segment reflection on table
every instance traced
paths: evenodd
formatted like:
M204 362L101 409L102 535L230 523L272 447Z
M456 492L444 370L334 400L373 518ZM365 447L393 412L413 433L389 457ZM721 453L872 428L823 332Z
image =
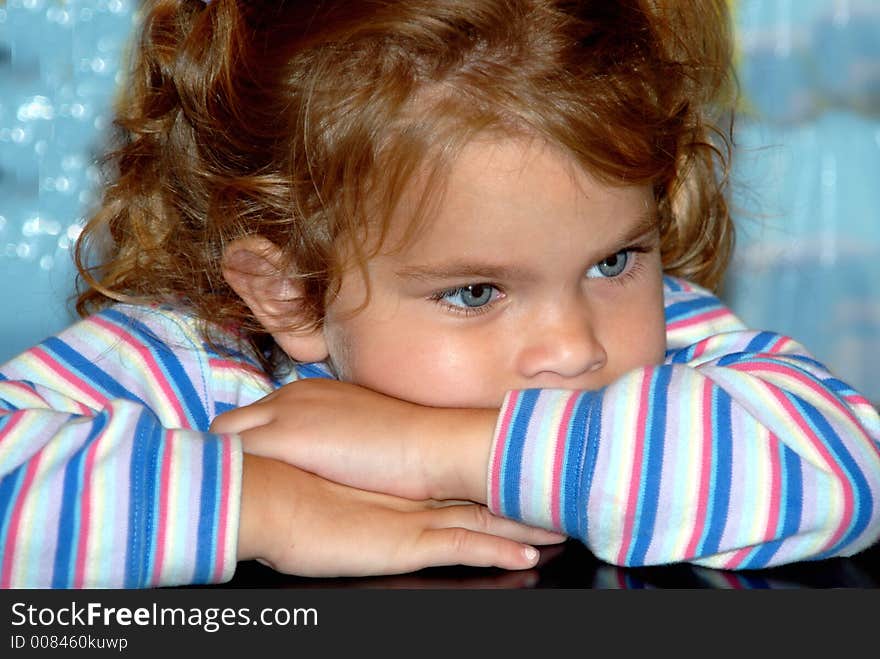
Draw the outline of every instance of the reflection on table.
M404 575L362 578L310 578L282 575L258 563L250 561L241 563L232 581L221 585L225 588L365 588L388 589L493 589L502 588L633 589L768 589L880 588L880 544L852 557L797 563L763 570L743 571L721 571L684 564L638 568L621 568L599 561L580 543L572 540L561 545L542 549L542 560L535 569L519 572L459 566L431 568Z

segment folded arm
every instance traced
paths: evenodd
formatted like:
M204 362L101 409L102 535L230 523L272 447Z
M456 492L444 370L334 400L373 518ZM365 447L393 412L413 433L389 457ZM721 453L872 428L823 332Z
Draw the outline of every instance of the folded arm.
M244 360L221 357L200 343L198 331L178 315L118 306L86 320L0 367L0 584L4 587L138 587L223 582L232 576L238 559L260 559L285 572L314 576L350 576L400 573L432 565L461 564L523 569L534 566L538 553L527 543L559 542L562 537L489 514L485 506L473 504L449 505L382 495L334 483L279 462L244 454L237 434L209 432L208 421L219 412L255 401L275 386Z
M206 434L198 426L207 427L210 400L194 387L204 371L201 361L180 359L190 353L191 339L182 326L160 327L161 315L145 309L118 307L79 323L0 367L0 584L4 587L131 587L218 582L230 579L235 569L241 474L241 446L237 438ZM172 350L168 343L175 343L182 349ZM165 331L165 341L156 335Z
M853 554L875 542L880 534L880 419L866 399L832 376L796 343L780 335L745 330L713 297L682 291L680 303L667 306L672 346L664 365L635 370L601 391L534 390L508 393L501 413L490 460L488 486L490 510L537 525L561 530L584 541L602 560L621 565L643 565L685 561L727 569L757 568L795 561ZM712 334L699 324L712 317Z

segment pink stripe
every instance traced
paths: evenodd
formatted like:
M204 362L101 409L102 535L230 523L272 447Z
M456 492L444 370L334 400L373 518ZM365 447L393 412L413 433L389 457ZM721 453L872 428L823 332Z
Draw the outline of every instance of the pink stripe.
M264 381L268 381L265 372L246 362L238 362L229 360L214 358L209 358L209 364L211 368L219 370L229 370L238 373L242 371L258 376Z
M104 405L108 400L105 396L96 389L90 386L85 379L77 377L72 373L64 368L41 347L36 347L32 349L32 354L59 377L72 385L74 391L78 391L83 393L97 402L98 406Z
M638 497L641 485L641 476L644 451L645 435L651 378L652 370L646 369L643 373L643 378L638 411L633 465L630 477L630 485L624 519L624 527L622 535L622 544L617 557L617 564L624 565L632 540L633 525L638 503Z
M700 483L697 501L697 509L691 537L685 552L685 557L692 557L696 555L699 541L703 533L707 515L708 495L712 469L712 440L714 435L713 426L714 419L711 413L712 407L712 383L708 379L703 383L702 420L703 424L702 435L702 449L700 473Z
M560 507L562 495L561 490L561 475L564 459L567 434L576 399L575 394L570 394L567 401L557 436L552 473L551 494L551 520L555 529L562 529Z
M846 406L841 404L837 397L810 378L793 369L778 363L755 363L745 362L737 364L733 364L729 367L739 370L749 372L772 372L796 379L799 383L821 397L845 416L858 430L871 446L880 452L880 447L876 446L852 411Z
M231 456L231 447L229 442L225 442L222 461L221 496L218 524L218 532L217 537L221 539L218 546L215 569L213 581L218 583L222 577L225 563L225 555L227 535L229 531L228 527L228 505L230 484Z
M11 386L17 389L23 390L28 397L34 396L43 403L48 405L48 401L34 388L22 382L9 380L4 382L4 386ZM77 408L79 413L83 415L92 415L93 410L84 404L77 400L73 400L68 398L66 402L73 403ZM49 368L61 376L65 371L59 371L53 364L57 363L53 361ZM44 357L38 354L34 351L37 357L46 363ZM0 410L0 416L4 412Z
M769 540L775 537L779 528L782 493L782 471L780 455L779 456L780 443L778 437L771 432L769 444L769 457L771 474L770 493L770 506L764 539Z
M788 345L790 341L787 337L781 335L767 351L770 354L777 354L783 351Z
M11 515L7 531L2 568L0 572L0 587L9 589L12 585L12 571L15 555L16 543L19 536L19 527L23 508L26 501L26 496L35 478L43 452L39 451L29 462L25 474L24 480L19 491L16 496L16 504ZM12 420L8 429L18 424L23 417L21 416Z
M20 381L7 380L3 382L4 387L9 387L23 391L26 396L38 398L43 404L48 402L32 387Z
M702 324L723 316L728 316L731 314L727 309L723 308L714 309L698 315L673 322L667 325L667 331L676 330L688 327Z
M138 341L130 334L122 330L112 323L100 317L94 317L94 322L119 338L139 354L154 380L151 385L159 388L168 404L174 409L177 415L177 423L186 424L186 415L179 399L148 346Z
M770 505L766 526L761 541L769 541L776 537L777 530L779 526L782 494L782 473L781 460L779 454L780 443L778 437L771 432L768 443L770 472L771 476L769 497ZM737 551L728 561L725 565L725 569L737 569L752 551L753 547L744 547Z
M863 395L856 393L852 394L844 395L844 400L848 403L858 405L865 405L872 406L872 403L866 398Z
M172 447L173 434L170 430L165 432L165 443L161 469L161 479L159 503L159 508L156 520L157 524L157 531L155 556L153 568L152 584L156 585L160 583L164 560L166 535L169 522L168 515L168 500L170 489L170 476L173 446Z
M77 407L80 415L90 417L94 416L94 411L90 408L84 404L79 401L73 401Z
M502 422L496 437L497 442L493 456L490 473L489 509L497 513L501 512L500 479L502 459L508 438L509 429L517 402L520 395L518 392L513 392L508 395L502 418Z
M838 477L843 486L844 506L843 517L837 529L827 544L826 548L835 545L845 533L851 522L854 512L854 498L853 487L843 470L832 456L825 444L815 435L793 406L790 401L779 392L774 389L773 394L785 409L790 418L794 419L797 425L812 442L819 451L826 462Z
M92 484L92 475L95 470L95 456L98 452L99 437L95 437L86 452L86 458L82 476L82 493L80 497L80 510L79 539L76 544L76 563L73 574L73 588L82 588L85 582L86 566L86 558L89 548L89 530L91 526L92 512L91 502ZM107 426L113 423L113 409L107 407Z
M74 588L80 589L84 587L86 567L86 558L88 550L88 538L91 521L91 510L90 501L92 476L99 442L99 438L95 437L87 450L85 463L82 476L82 487L80 499L80 521L79 536L77 544L77 554L74 572ZM112 409L108 409L108 426L112 421Z
M0 418L9 416L10 420L4 427L0 439L11 437L14 429L21 423L27 410L0 410Z
M771 394L777 399L790 418L810 441L839 479L843 485L844 507L843 517L836 531L826 545L826 549L837 543L850 525L854 510L854 498L853 487L845 473L837 461L833 457L825 444L812 430L806 421L777 386L772 383L767 383ZM860 428L850 411L840 405L836 399L829 395L826 391L804 376L780 365L764 363L760 364L745 364L735 365L737 369L753 372L774 372L793 378L806 388L820 395L833 406L845 412L855 425Z
M752 552L753 548L751 547L743 547L736 551L726 563L723 569L737 569L742 563L748 555Z

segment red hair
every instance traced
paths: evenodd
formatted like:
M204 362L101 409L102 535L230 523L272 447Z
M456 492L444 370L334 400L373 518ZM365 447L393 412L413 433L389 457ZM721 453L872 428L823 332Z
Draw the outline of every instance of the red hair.
M224 247L238 237L259 233L280 247L304 283L309 323L320 324L326 302L335 292L344 266L343 251L362 262L369 257L359 239L368 223L383 235L393 207L415 174L429 169L428 181L438 182L460 148L474 136L487 132L538 137L562 150L597 177L610 184L651 184L658 204L664 269L711 288L719 284L732 250L733 232L725 197L731 131L716 128L718 118L728 118L731 65L729 20L725 0L666 2L623 0L354 0L237 2L233 0L150 0L143 3L143 27L115 120L121 143L108 159L113 168L100 208L86 226L75 252L85 284L76 305L83 315L113 300L172 300L188 304L203 320L238 326L267 368L284 356L221 276Z

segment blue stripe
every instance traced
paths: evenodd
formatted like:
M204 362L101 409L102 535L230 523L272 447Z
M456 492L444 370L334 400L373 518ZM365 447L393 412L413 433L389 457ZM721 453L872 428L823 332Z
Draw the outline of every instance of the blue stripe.
M502 467L502 481L500 489L502 495L501 510L504 515L517 520L521 519L520 484L522 465L523 444L527 435L527 430L530 418L540 394L540 390L533 389L519 392L517 396L517 402L514 412L514 418L507 436Z
M699 297L679 302L675 302L665 308L665 317L667 325L682 320L701 314L713 308L720 309L724 308L715 297Z
M832 453L838 464L843 467L844 475L853 491L853 518L847 531L834 546L816 556L819 559L835 555L848 545L856 540L869 523L873 508L871 489L859 466L826 418L811 405L797 397L790 396L794 405L800 410L806 420Z
M328 371L325 365L319 362L320 363L312 363L298 364L294 367L299 378L305 379L312 378L335 379L333 375Z
M567 534L575 536L586 542L588 525L587 508L598 453L599 433L601 426L601 407L604 390L593 392L582 392L577 395L577 402L571 422L569 434L570 439L563 470L564 495L562 511L562 525ZM576 464L579 468L574 467L572 463Z
M8 538L9 524L12 511L14 507L13 502L17 501L18 497L25 475L28 463L24 463L17 468L0 479L0 537L3 541L0 545L0 563L1 565L8 541L10 548L12 545L11 539Z
M664 287L670 292L679 292L683 290L683 286L679 282L679 280L672 276L668 275L663 275L663 281Z
M723 532L726 525L729 510L732 472L732 441L731 396L724 390L713 386L713 463L709 515L709 523L705 529L701 544L700 555L709 555L718 553Z
M686 364L690 362L693 356L695 349L695 345L691 345L684 348L669 352L666 356L666 362L672 364Z
M781 495L784 499L782 503L781 537L793 537L800 528L803 509L803 477L801 463L801 457L794 451L784 444L780 444L782 455L782 482L783 490Z
M800 361L821 371L827 372L827 368L824 364L805 354L785 354L784 356L786 360Z
M143 578L145 585L152 576L155 566L155 562L158 551L158 526L164 522L160 517L162 469L163 456L168 449L164 430L156 430L157 439L155 447L155 452L151 455L152 461L150 474L145 477L150 480L149 496L144 503L144 508L148 520L145 529L145 538L148 542L144 548Z
M259 367L259 363L254 358L247 354L228 345L223 345L223 352L219 353L214 347L207 343L202 342L201 347L204 353L210 357L221 359L241 362L248 365ZM172 309L168 309L172 314L176 312Z
M635 542L631 545L628 558L628 565L643 565L654 533L662 472L666 426L667 397L673 370L669 368L658 368L653 371L648 401L648 413L646 417L645 437L648 444L640 478L639 498L636 515Z
M745 352L756 353L760 353L766 349L780 337L780 335L769 332L763 331L756 334L745 348Z
M222 444L217 438L203 441L202 466L203 477L200 498L201 508L198 521L196 561L194 575L194 584L210 582L214 564L216 544L216 517L218 509L218 471L220 462L217 455L223 449Z
M177 399L183 406L192 428L202 431L206 431L210 424L209 416L188 375L177 357L163 341L147 326L143 323L112 309L101 312L107 319L115 322L123 329L130 332L134 336L141 339L141 343L150 349L167 380L177 395Z
M144 404L142 400L119 384L117 380L95 365L92 361L88 360L80 353L56 337L47 339L42 346L59 360L67 364L69 371L78 372L84 380L97 389L108 398L115 398L135 401Z
M81 528L81 512L83 488L83 472L85 456L93 441L103 430L107 423L108 413L104 412L94 418L91 430L83 444L71 457L65 469L61 504L59 516L58 545L53 567L52 588L72 588L75 566L76 551L80 534L89 531Z
M230 410L235 409L239 406L237 404L219 401L215 401L214 408L215 406L215 415L219 416L221 414Z
M147 585L152 559L152 538L155 533L153 514L153 504L156 497L159 483L158 468L158 458L164 431L151 413L145 412L140 415L136 428L129 470L130 483L125 588L141 588Z
M825 386L835 393L840 394L847 394L858 393L847 383L835 378L831 377L825 379L822 381Z
M779 453L781 473L780 494L780 518L774 533L775 537L779 539L760 544L743 564L741 568L762 568L768 565L787 538L794 537L800 526L803 502L801 459L796 452L792 450L783 443L779 441Z

